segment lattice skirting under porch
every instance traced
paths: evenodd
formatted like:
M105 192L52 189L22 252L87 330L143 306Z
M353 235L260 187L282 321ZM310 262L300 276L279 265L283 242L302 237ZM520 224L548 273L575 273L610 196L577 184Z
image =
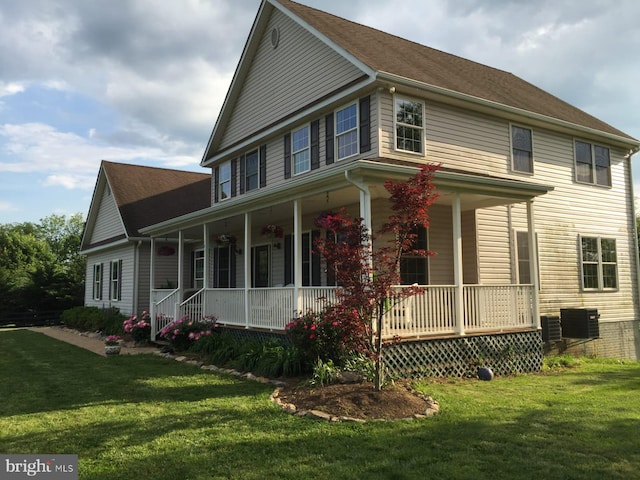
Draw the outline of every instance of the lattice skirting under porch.
M441 339L419 340L387 345L383 354L385 369L389 375L408 378L431 377L475 377L479 366L490 367L496 375L506 375L520 373L536 372L541 369L543 360L543 345L541 331L509 333Z

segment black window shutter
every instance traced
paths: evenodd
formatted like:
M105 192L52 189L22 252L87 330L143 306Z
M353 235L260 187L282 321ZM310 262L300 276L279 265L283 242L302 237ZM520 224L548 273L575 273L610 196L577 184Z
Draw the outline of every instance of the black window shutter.
M333 112L325 117L325 132L326 154L326 164L328 165L334 163L334 119Z
M292 243L293 238L291 234L287 234L284 238L284 256L285 264L284 281L285 285L293 284L293 247Z
M122 286L123 276L122 267L123 263L121 259L118 262L118 284L117 299L120 300L122 299Z
M365 152L371 150L370 128L370 95L360 99L360 152Z
M319 150L319 120L314 120L316 121L311 122L310 129L310 149L311 161L310 159L311 170L318 169L320 165Z
M312 230L312 254L311 258L312 266L312 280L311 285L316 286L321 286L321 274L320 255L317 253L315 248L317 241L320 237L320 230Z
M103 282L104 274L103 276L104 268L104 264L102 263L100 263L100 290L98 294L99 296L99 300L102 300L103 298Z
M216 203L219 202L219 167L216 167L214 171L214 200Z
M237 194L237 163L238 163L237 159L233 159L231 162L231 197L235 197Z
M287 179L291 177L291 135L287 133L284 137L284 178Z
M259 182L260 188L266 187L267 183L266 161L267 153L267 149L266 144L260 146L259 157L259 164L260 178Z
M111 300L112 298L112 266L113 262L109 262L109 266L108 283L108 300Z
M245 193L246 181L246 157L247 156L243 155L240 158L240 164L239 168L240 172L239 177L240 175L240 187L239 185L240 194L244 194Z

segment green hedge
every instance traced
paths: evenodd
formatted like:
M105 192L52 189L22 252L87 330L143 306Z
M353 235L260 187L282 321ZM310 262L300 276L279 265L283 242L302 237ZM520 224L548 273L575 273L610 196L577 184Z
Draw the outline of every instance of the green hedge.
M113 308L101 309L97 307L86 307L76 307L64 311L61 316L61 322L68 327L81 331L100 331L107 335L111 335L116 334L121 335L124 333L123 328L123 323L128 317L120 313L117 308Z

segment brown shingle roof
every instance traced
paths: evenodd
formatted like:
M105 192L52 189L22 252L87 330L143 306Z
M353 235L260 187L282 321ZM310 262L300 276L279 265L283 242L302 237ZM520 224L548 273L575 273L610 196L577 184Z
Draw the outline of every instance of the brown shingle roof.
M283 6L375 71L393 74L420 82L504 105L521 109L633 140L630 136L510 73L431 48L288 0L276 0Z
M102 161L102 167L106 175L116 203L119 208L128 236L140 236L139 229L157 223L188 213L209 207L211 200L211 175L192 172Z

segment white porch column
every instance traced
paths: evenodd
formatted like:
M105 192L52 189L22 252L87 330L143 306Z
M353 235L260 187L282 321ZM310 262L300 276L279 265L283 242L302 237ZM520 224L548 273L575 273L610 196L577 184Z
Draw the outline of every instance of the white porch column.
M178 301L175 306L174 311L174 319L178 319L178 307L182 300L183 292L183 284L184 282L183 278L184 272L184 234L182 230L179 231L178 254L178 272L177 287L179 291L179 297Z
M149 310L151 321L151 340L155 340L157 333L157 324L155 320L156 316L155 299L153 292L155 288L155 268L156 264L155 257L156 248L155 247L156 243L155 241L155 237L152 236L150 240L150 262L149 297L150 301Z
M455 295L455 308L456 332L460 335L465 335L464 318L464 302L463 269L462 244L461 217L461 208L460 193L456 191L452 205L453 237L453 251L454 273Z
M244 219L244 248L243 246L244 254L244 305L245 327L249 329L251 309L250 311L249 296L250 292L252 275L251 268L251 257L252 253L251 248L251 239L252 219L251 212L245 212Z
M360 194L360 216L363 218L364 224L367 230L367 234L369 241L368 247L369 251L367 258L370 275L373 275L372 266L372 259L371 252L372 246L370 240L372 236L372 225L371 202L371 195L368 186L363 184L364 185L359 186Z
M302 284L302 240L301 236L302 220L302 211L299 199L294 199L294 231L293 235L294 265L294 304L297 312L302 311L302 300L300 295L300 291Z
M210 288L211 268L210 236L210 230L208 224L203 224L204 246L204 276L203 287L206 289ZM205 313L205 310L202 311Z
M528 240L529 252L530 274L532 278L533 288L533 313L533 326L539 329L541 326L539 300L539 284L538 261L538 255L535 229L534 210L533 199L527 201Z

